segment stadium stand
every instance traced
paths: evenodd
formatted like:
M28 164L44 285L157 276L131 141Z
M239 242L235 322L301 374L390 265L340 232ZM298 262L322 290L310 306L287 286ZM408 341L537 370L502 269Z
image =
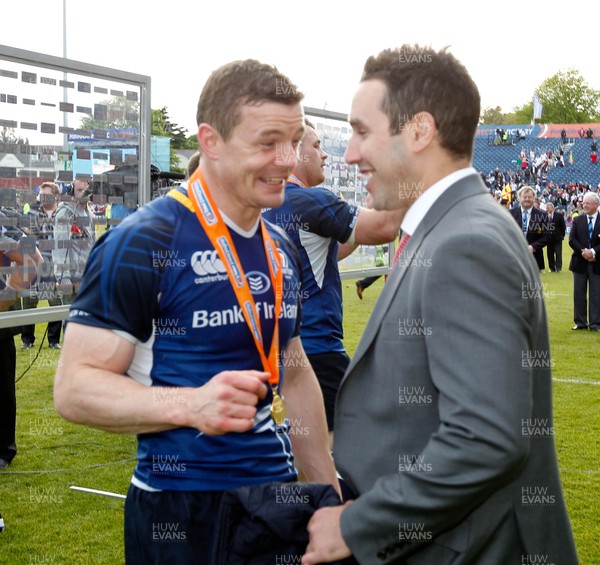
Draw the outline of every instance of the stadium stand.
M480 126L476 134L473 162L475 168L486 176L497 169L514 174L517 169L519 156L523 150L528 159L532 148L536 156L551 151L553 155L558 155L562 146L564 153L564 167L559 166L549 167L547 173L548 181L557 184L576 182L587 183L596 188L600 181L600 163L592 163L591 155L594 138L580 137L577 132L591 128L596 135L600 136L600 124L537 124L533 126L513 125L500 125ZM567 143L562 145L560 133L564 127L567 133ZM498 128L509 134L505 140L498 135Z

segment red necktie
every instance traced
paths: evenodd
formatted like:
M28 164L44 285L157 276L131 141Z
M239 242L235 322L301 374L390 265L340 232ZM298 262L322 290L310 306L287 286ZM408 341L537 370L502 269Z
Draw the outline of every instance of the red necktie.
M404 233L401 238L397 249L394 256L392 264L392 268L394 268L397 263L399 259L400 255L406 246L410 238L410 234Z

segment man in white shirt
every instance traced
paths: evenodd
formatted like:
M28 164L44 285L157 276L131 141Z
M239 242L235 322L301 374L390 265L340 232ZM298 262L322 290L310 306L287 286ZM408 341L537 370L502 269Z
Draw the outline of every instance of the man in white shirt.
M318 509L309 523L310 540L302 565L330 562L353 555L360 564L419 563L453 565L526 562L534 555L545 555L549 562L574 565L578 562L560 483L553 436L545 431L534 439L523 431L523 422L552 422L551 374L547 323L538 269L517 225L491 198L476 171L470 165L480 110L479 91L462 64L446 51L408 45L368 58L348 119L353 130L345 158L369 178L365 188L372 195L374 209L405 210L399 254L336 396L334 456L339 473L358 498L342 507ZM527 492L552 492L553 506L528 505Z

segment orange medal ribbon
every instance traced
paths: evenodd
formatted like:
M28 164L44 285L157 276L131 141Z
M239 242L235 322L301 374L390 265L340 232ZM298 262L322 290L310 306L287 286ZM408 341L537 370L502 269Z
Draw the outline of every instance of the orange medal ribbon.
M285 418L285 410L282 398L278 393L280 375L279 366L279 318L282 306L283 288L283 276L281 262L277 248L261 217L260 224L269 271L275 297L274 328L270 351L266 355L261 325L256 306L230 233L221 216L212 198L200 168L197 169L188 182L188 195L193 205L194 210L206 234L226 269L233 289L247 324L253 336L256 347L260 355L264 371L270 374L268 381L272 389L273 397L271 408L272 417L278 425L282 425Z

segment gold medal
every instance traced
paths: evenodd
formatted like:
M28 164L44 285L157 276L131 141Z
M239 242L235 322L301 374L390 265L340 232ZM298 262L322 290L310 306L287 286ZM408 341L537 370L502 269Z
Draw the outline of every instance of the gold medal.
M271 407L271 415L273 419L278 426L282 426L285 420L285 405L282 397L278 394L277 390L273 386L272 390L273 396Z

